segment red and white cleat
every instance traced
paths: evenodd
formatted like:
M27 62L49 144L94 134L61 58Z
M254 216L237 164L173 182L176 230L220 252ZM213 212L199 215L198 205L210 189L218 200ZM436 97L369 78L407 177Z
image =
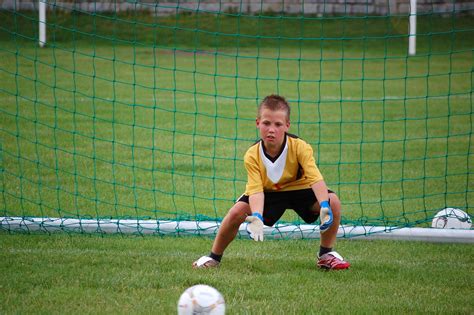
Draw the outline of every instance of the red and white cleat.
M347 269L350 267L350 263L344 260L343 257L336 252L335 251L331 251L331 252L325 254L318 258L317 266L320 268L330 270L338 270Z

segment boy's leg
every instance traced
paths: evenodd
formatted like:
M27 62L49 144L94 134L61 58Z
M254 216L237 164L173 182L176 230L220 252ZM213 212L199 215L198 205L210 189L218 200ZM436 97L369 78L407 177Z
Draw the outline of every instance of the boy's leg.
M339 227L341 219L341 203L338 197L335 193L329 193L329 197L331 209L333 214L333 223L329 229L321 235L321 246L327 248L332 248L336 241L337 234ZM317 207L317 211L319 212L319 202L314 206Z
M332 250L335 244L340 223L341 219L341 203L338 197L335 193L329 193L329 197L331 209L333 214L333 223L329 229L321 235L321 245L320 252L318 255L318 267L325 269L346 269L350 267L350 263L346 261L336 252ZM313 209L319 213L319 205L320 204L316 203Z
M216 237L214 241L210 255L202 257L193 263L193 268L202 268L215 267L219 265L220 259L228 245L233 241L237 234L240 226L245 220L246 216L251 215L250 205L246 202L238 201L234 205L229 211L223 220L221 224Z
M240 226L245 220L248 215L251 215L250 204L240 201L235 203L223 220L217 234L212 247L212 253L219 255L222 255L229 244L233 241L237 234Z

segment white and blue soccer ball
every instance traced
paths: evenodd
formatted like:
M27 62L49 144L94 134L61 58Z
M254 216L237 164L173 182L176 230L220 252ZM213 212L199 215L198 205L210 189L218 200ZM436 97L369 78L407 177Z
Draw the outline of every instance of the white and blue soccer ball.
M186 289L181 296L178 302L178 315L192 315L196 314L223 315L225 314L225 302L221 293L216 289L208 285L198 284Z
M457 229L470 229L472 225L472 221L469 215L465 212L459 209L453 208L447 208L438 212L434 217L432 221L432 228Z

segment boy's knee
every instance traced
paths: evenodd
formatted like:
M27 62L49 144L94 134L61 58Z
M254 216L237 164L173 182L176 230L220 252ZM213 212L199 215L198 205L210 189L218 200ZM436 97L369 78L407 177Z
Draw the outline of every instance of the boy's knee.
M243 207L236 204L230 209L227 215L228 218L230 222L232 222L235 224L240 224L244 222L248 214L247 213Z
M330 205L334 215L340 215L341 211L341 204L340 200L336 194L334 193L330 193L329 195Z

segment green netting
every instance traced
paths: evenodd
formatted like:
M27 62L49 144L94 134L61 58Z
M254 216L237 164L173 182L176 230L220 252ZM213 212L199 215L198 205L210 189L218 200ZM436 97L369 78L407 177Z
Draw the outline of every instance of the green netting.
M38 13L17 7L0 11L1 197L0 216L6 217L33 218L176 221L220 221L234 201L244 190L246 176L243 164L243 153L259 137L255 125L256 107L265 95L276 93L284 95L292 105L291 130L313 146L316 160L329 186L337 192L343 203L343 225L350 226L412 227L428 225L435 213L446 207L460 208L471 214L473 203L473 85L474 9L425 1L417 17L417 55L408 57L408 12L374 12L373 2L361 2L362 8L354 14L353 4L330 2L311 7L311 2L301 3L299 10L283 11L289 2L232 2L170 2L166 3L47 1L47 45L43 48L38 47ZM291 211L282 218L282 223L300 224L299 220ZM5 217L0 229L12 230ZM160 223L150 229L160 234ZM147 228L138 224L137 233Z

